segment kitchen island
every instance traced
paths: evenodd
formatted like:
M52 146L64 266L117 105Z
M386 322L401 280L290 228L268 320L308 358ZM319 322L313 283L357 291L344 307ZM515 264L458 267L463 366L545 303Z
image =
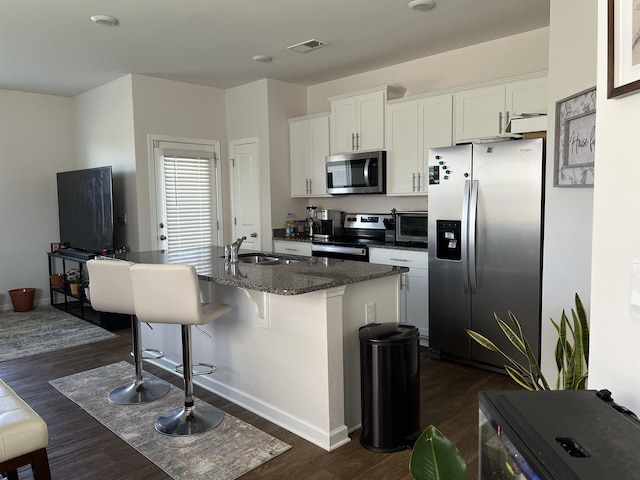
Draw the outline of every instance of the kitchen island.
M128 253L125 258L136 263L182 263L194 265L199 273L204 302L222 302L232 306L232 311L212 323L193 330L192 336L194 361L214 364L218 369L214 375L194 377L196 384L250 410L284 428L329 451L350 441L348 433L360 427L360 372L358 328L366 323L367 304L378 322L398 322L398 294L399 275L407 268L314 257L285 257L291 262L231 263L223 260L223 248L212 248L167 253L163 251ZM179 326L154 323L153 329L142 328L142 348L156 348L165 351L165 358L153 362L170 371L182 361Z

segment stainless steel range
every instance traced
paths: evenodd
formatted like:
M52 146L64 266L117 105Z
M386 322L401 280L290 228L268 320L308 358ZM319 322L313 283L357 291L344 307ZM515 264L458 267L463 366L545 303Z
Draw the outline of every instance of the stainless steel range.
M314 236L312 242L312 256L362 261L369 262L369 245L385 245L385 218L388 222L392 220L392 214L347 213L345 216L343 234L339 236L332 236L324 238Z

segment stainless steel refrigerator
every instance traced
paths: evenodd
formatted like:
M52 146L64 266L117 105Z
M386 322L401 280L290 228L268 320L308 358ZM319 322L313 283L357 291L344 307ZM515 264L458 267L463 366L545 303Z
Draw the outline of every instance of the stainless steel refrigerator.
M544 183L544 151L542 139L537 138L429 149L429 313L430 347L432 355L501 368L504 363L502 355L484 349L468 336L465 329L472 329L490 338L505 352L515 355L515 351L494 320L494 313L507 322L510 309L522 324L523 332L530 343L535 356L539 357L540 332Z

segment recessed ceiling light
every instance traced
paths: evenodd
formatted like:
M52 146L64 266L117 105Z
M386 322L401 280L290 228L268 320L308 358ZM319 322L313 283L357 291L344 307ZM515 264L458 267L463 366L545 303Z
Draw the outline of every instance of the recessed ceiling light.
M286 48L300 53L306 53L328 45L330 45L326 42L320 41L315 39L311 39L288 47Z
M272 57L265 55L256 55L252 57L252 60L263 63L268 63L272 61Z
M113 27L118 25L119 23L118 19L114 17L105 15L94 15L90 17L91 21L99 25L107 26L111 26Z
M409 8L415 11L426 11L430 10L434 8L436 4L435 0L412 0L408 5Z

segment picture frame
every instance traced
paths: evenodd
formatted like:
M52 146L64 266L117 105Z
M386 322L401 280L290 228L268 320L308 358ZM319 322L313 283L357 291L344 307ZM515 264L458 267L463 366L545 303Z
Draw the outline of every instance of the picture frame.
M640 90L640 0L608 0L607 9L607 19L608 23L607 38L607 98L615 98L634 93Z
M554 186L559 187L593 187L595 159L596 87L593 87L556 102L555 151Z
M61 243L57 242L54 242L50 244L50 248L51 252L55 252L54 253L60 250L61 248Z

